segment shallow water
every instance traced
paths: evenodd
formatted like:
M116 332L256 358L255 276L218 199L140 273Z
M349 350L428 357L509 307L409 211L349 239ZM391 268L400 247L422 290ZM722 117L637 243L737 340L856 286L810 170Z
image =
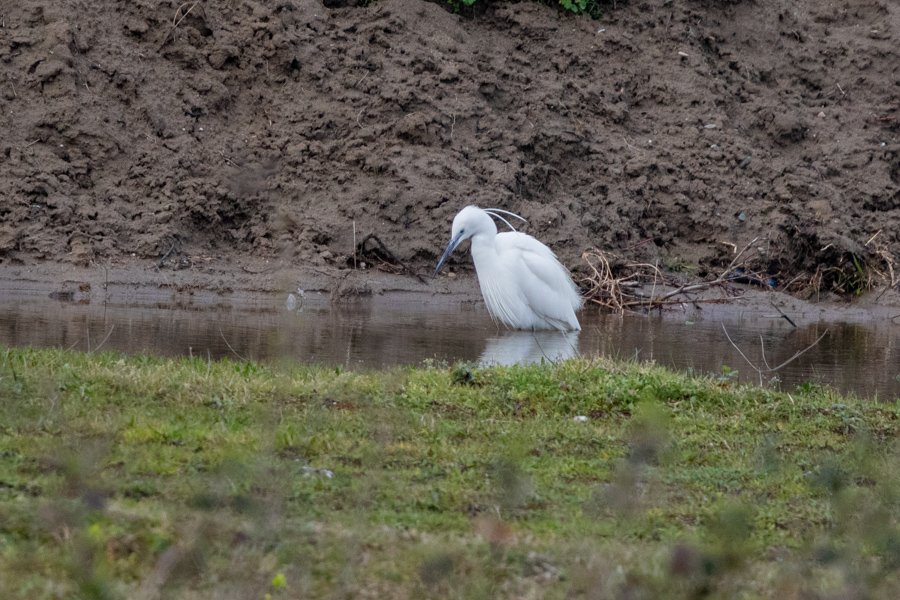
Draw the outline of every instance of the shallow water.
M814 315L793 315L797 328L768 311L730 307L726 309L672 311L652 317L606 315L588 309L582 314L582 333L517 332L495 327L481 304L450 304L447 299L397 294L332 303L326 294L307 294L296 310L287 310L285 298L267 295L239 297L118 290L103 301L85 293L49 294L32 290L4 290L0 296L0 344L14 346L60 347L88 351L100 349L136 354L143 352L162 355L288 361L366 368L423 363L426 359L451 362L462 360L505 364L555 359L581 354L652 360L664 365L757 382L760 377L724 336L723 323L734 341L757 367L775 367L812 343L828 329L822 341L785 368L762 374L767 383L777 374L776 384L789 391L802 384L825 385L883 400L900 399L900 325L891 322L829 323L818 321ZM762 358L760 336L764 342L766 361Z

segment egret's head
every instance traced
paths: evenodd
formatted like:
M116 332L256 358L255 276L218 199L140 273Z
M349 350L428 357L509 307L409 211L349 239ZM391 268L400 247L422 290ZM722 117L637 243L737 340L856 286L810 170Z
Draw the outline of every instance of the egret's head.
M467 206L460 211L455 217L452 224L451 233L451 237L454 241L458 236L460 242L473 236L483 233L493 235L497 234L497 229L493 220L485 210L474 206Z
M483 209L473 206L467 206L456 215L453 221L451 231L451 239L436 268L433 277L437 275L443 263L462 241L480 234L497 235L496 225L490 215Z

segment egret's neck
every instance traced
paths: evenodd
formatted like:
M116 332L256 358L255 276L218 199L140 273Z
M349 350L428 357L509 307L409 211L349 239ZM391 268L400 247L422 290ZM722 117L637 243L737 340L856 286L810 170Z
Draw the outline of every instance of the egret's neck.
M496 263L497 252L496 247L497 232L486 232L472 236L471 241L471 254L477 271L482 272L487 268Z

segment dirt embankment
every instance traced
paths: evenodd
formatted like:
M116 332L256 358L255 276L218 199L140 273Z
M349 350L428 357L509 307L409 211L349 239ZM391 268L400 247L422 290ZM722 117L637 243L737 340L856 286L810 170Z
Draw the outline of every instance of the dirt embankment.
M576 271L582 269L581 253L590 247L703 275L728 263L734 248L757 238L748 266L798 284L850 292L872 283L889 284L900 240L900 4L883 0L802 3L785 0L668 2L663 0L620 2L600 20L565 16L535 3L495 3L471 19L418 0L380 0L365 7L325 7L316 0L211 3L23 0L5 8L0 29L0 259L7 267L45 261L114 264L132 256L157 261L169 251L166 266L204 270L212 257L221 268L242 258L273 259L333 271L353 263L355 242L375 233L398 259L422 270L432 265L446 243L453 214L468 203L506 208L529 219L527 230L549 244Z

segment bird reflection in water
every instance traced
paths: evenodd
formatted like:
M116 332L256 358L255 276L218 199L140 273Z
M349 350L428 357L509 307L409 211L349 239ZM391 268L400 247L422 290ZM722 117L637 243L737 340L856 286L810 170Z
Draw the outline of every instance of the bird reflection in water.
M542 359L548 362L555 362L578 356L578 340L580 331L565 332L561 331L507 331L495 337L488 338L486 347L479 359L481 364L485 366L496 365L508 366L518 364L540 363Z

